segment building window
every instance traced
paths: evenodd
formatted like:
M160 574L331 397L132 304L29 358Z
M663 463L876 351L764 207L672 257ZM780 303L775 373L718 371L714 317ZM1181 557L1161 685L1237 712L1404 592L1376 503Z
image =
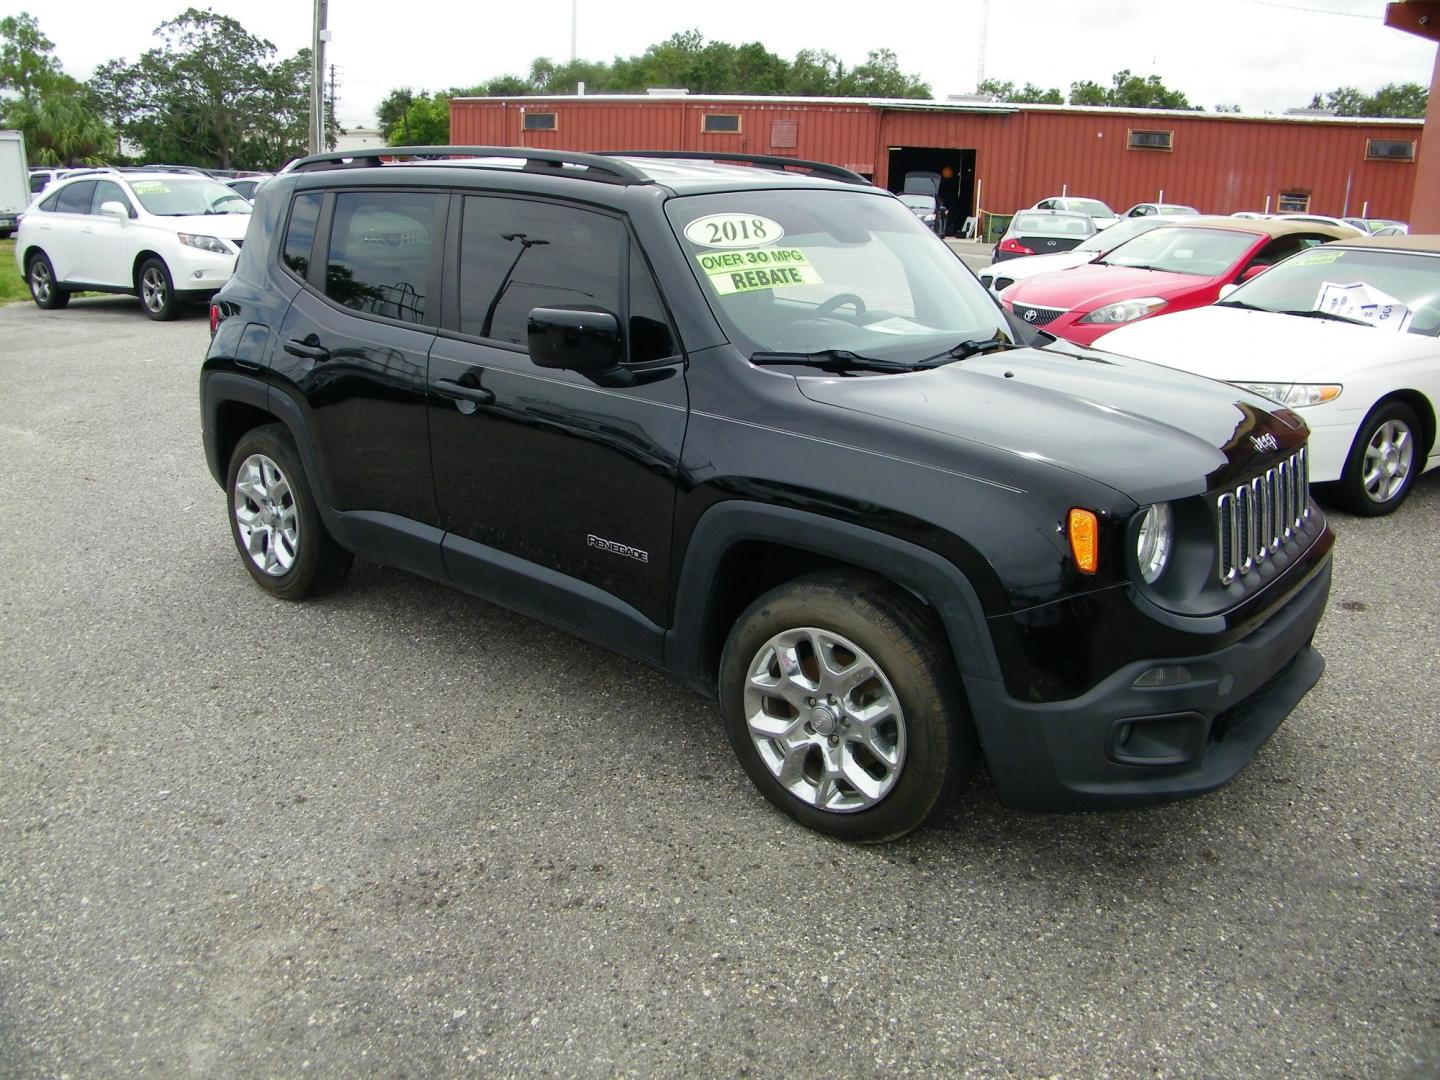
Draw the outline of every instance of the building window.
M1367 139L1365 160L1382 160L1414 162L1416 142L1409 140Z
M703 118L702 131L706 133L739 133L741 129L739 114L704 114Z
M1308 213L1310 208L1310 194L1306 192L1280 192L1277 203L1277 213Z
M523 130L530 131L557 131L557 118L555 113L538 113L526 112L523 117Z
M1128 131L1128 149L1173 151L1173 131L1147 130L1133 130Z

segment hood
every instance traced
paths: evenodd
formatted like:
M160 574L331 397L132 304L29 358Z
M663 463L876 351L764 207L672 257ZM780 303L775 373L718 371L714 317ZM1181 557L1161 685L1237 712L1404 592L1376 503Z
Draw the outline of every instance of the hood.
M1003 269L986 268L994 277L1004 276L1009 277L1018 282L1043 273L1049 273L1084 265L1097 256L1096 252L1065 251L1031 256L1008 260Z
M1017 285L1005 298L1032 305L1064 308L1068 310L1092 310L1110 303L1141 296L1156 296L1167 299L1190 294L1208 287L1218 291L1219 281L1212 277L1100 265L1086 265L1069 270L1061 277Z
M158 220L178 232L212 236L228 240L242 240L245 236L252 215L241 213L227 213L225 214L195 215L162 218Z
M924 372L863 378L798 378L801 392L814 401L915 426L962 441L998 448L1030 461L1081 474L1121 492L1139 504L1202 493L1292 453L1309 434L1300 418L1263 398L1227 385L1124 357L1061 343L1041 349L1023 349L976 357ZM1272 433L1279 449L1261 453L1250 439Z
M1435 339L1413 334L1403 334L1331 320L1307 318L1238 308L1210 306L1126 324L1101 336L1095 347L1215 379L1253 382L1342 381L1360 365L1370 369L1382 361L1435 353Z

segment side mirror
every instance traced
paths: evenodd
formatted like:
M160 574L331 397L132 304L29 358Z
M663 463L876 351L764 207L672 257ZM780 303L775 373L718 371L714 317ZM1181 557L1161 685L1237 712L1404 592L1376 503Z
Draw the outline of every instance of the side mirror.
M536 307L528 313L527 335L530 358L535 365L544 368L572 370L585 375L594 375L611 371L618 366L621 354L618 317L608 312L592 310Z
M1248 281L1269 269L1268 265L1252 266L1243 271L1240 278L1241 283Z
M106 201L100 205L100 214L115 217L128 222L130 216L129 211L124 204L117 201Z
M1234 292L1239 288L1238 284L1225 284L1220 287L1217 300L1225 300Z

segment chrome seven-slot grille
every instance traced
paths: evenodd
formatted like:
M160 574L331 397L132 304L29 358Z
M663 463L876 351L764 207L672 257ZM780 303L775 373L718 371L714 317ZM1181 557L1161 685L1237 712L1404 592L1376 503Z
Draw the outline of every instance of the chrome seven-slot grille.
M1302 449L1257 476L1217 496L1218 523L1219 577L1222 584L1230 584L1268 560L1297 533L1310 514L1308 490L1308 461L1306 448Z

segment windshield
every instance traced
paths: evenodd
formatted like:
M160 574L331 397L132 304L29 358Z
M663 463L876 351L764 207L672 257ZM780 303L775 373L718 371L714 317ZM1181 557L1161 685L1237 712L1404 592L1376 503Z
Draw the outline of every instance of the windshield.
M1112 217L1116 214L1105 204L1097 200L1071 198L1064 200L1064 209L1075 212L1079 212L1091 217Z
M998 306L948 247L899 202L862 191L801 189L744 191L670 199L667 214L710 303L731 341L747 353L843 351L904 363L919 361L964 340L1014 339Z
M1168 223L1163 218L1146 217L1140 218L1125 219L1080 243L1072 250L1102 252L1110 251L1134 237Z
M913 209L933 209L935 204L934 196L915 194L902 194L898 196L902 203Z
M221 183L206 177L177 175L172 177L137 179L129 182L129 186L146 211L157 216L188 216L212 214L250 214L253 208L245 198Z
M1119 246L1099 261L1105 265L1142 268L1177 273L1214 277L1227 271L1257 240L1256 234L1246 232L1173 226L1143 234Z
M1326 246L1297 254L1232 292L1222 304L1279 312L1330 312L1425 336L1440 336L1440 255L1334 248Z

